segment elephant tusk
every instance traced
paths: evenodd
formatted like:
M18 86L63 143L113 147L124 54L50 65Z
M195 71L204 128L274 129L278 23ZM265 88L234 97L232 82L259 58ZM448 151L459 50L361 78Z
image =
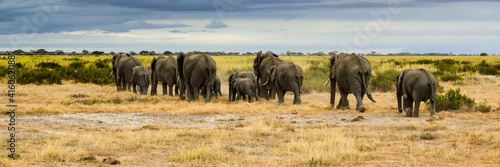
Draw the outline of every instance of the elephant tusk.
M262 85L264 86L269 82L267 81Z
M326 88L330 82L330 79L328 79L325 85Z

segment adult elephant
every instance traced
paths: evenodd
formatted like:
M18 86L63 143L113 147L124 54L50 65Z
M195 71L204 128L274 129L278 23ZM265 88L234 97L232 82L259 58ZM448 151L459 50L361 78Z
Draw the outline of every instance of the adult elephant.
M235 89L232 89L233 85L232 84L235 79L240 78L248 78L254 83L255 87L256 90L253 92L256 92L256 100L259 100L258 91L257 87L258 87L257 77L256 76L253 72L249 71L244 71L240 72L234 72L230 74L228 78L229 88L229 101L234 101L236 98L236 93L238 92L232 91Z
M431 106L430 117L434 116L436 112L435 105L436 101L437 83L433 75L429 72L421 68L417 70L408 69L400 73L396 79L395 85L397 89L397 94L398 110L401 114L403 107L407 117L419 117L419 107L421 101L425 102L430 99ZM401 103L403 99L403 104ZM414 107L412 106L414 102Z
M211 98L211 91L213 84L215 80L216 72L216 64L215 60L211 57L202 53L198 52L189 52L186 54L182 53L179 55L177 60L180 78L181 82L180 87L180 98L185 99L184 93L187 89L187 97L189 102L199 100L199 93L201 88L206 88L206 93L205 102L209 102Z
M161 56L157 58L153 58L151 65L152 75L151 73L152 81L151 95L157 95L157 91L158 81L162 83L163 96L167 94L167 85L168 87L168 95L173 96L175 90L175 95L178 95L178 89L177 80L178 74L177 61L173 56L163 57L165 56ZM174 91L174 87L175 85L175 89Z
M336 86L338 81L338 87L341 97L339 103L336 108L339 109L350 109L347 97L348 94L353 93L356 98L357 103L356 110L363 113L366 109L363 103L363 98L365 93L371 101L375 102L375 101L371 94L368 92L367 87L371 77L371 72L372 70L370 62L365 58L361 56L354 54L345 54L341 53L343 54L331 56L329 65L330 67L330 74L329 78L331 83L330 98L330 103L333 108L335 99L336 91Z
M246 98L248 98L248 102L251 103L257 100L256 84L252 79L248 78L244 77L246 78L237 78L233 80L232 81L231 86L229 89L233 91L231 92L237 92L238 96L237 100L241 99L242 97L245 101Z
M139 87L139 93L142 95L147 95L150 79L150 74L149 70L145 67L141 65L142 66L136 66L132 68L132 77L130 80L133 90L134 93L137 93L136 88L138 85Z
M293 104L302 104L301 95L301 88L303 83L304 75L303 69L300 66L293 63L278 63L278 64L269 68L267 81L263 85L272 85L275 89L277 93L278 97L278 103L284 103L284 96L287 91L292 91L294 94L294 99Z
M276 93L274 86L270 85L263 85L266 79L269 77L267 72L271 67L283 62L277 55L269 51L262 55L262 51L259 51L254 61L253 67L255 75L257 76L258 88L260 95L260 97L264 97L267 100L271 99L275 99Z
M129 54L121 54L113 56L113 72L115 77L115 81L117 88L118 91L122 91L129 90L130 92L130 81L132 78L132 68L136 66L142 66L142 64L137 58L133 57Z

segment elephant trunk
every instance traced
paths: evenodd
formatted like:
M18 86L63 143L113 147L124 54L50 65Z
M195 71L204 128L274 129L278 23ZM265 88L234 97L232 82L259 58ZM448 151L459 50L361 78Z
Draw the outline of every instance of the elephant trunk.
M336 79L334 78L330 78L331 86L330 85L331 89L330 104L333 108L334 106L334 104L336 92Z

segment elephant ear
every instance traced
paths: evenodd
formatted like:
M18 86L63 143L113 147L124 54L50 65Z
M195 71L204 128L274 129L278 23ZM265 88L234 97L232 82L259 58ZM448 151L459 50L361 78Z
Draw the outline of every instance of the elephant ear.
M338 59L338 55L334 55L330 58L329 67L332 68L332 66L336 65L335 64L335 60Z
M234 79L236 80L231 81L231 85L232 85L231 89L236 89L236 84L234 83L236 83L238 79Z
M271 66L269 70L270 76L270 82L275 82L276 76L276 66Z
M402 83L405 71L401 72L397 77L396 82L397 92L403 93L402 92Z
M335 79L335 72L336 72L334 67L332 68L331 66L330 71L330 79Z

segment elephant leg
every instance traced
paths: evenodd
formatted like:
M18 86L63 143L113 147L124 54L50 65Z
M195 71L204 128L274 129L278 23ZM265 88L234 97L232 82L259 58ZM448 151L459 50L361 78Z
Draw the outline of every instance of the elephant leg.
M411 116L415 117L418 117L419 115L419 108L421 101L419 100L415 100L414 105L413 111L413 115Z
M188 102L194 101L193 100L194 95L193 97L194 92L193 94L193 89L190 83L186 83L187 93Z
M272 98L272 100L276 99L276 95L278 90L274 87L271 87L269 94L270 93L269 95L271 100Z
M293 103L294 105L298 105L302 103L300 95L301 94L297 91L299 90L297 90L293 92L294 94L294 99Z
M284 103L284 93L285 95L286 91L280 89L276 89L276 92L278 96L278 103L280 104Z
M137 92L136 88L137 90L136 85L136 84L134 81L132 84L133 93L136 94Z
M346 109L350 109L348 100L347 99L347 95L349 94L339 87L339 92L341 96L340 101L339 99L339 104L337 105L337 109L345 110Z
M162 91L163 95L162 93L163 96L167 94L167 87L168 89L167 84L166 82L162 82Z
M157 87L158 81L157 80L153 80L152 82L151 89L151 93L152 97L153 95L157 95Z
M179 95L179 91L178 84L175 84L174 89L175 94L176 96Z
M412 107L413 103L413 99L409 97L408 97L404 99L403 107L405 112L406 112L406 117L410 117L412 116L413 106Z
M360 93L354 93L354 95L356 98L357 103L356 106L356 110L360 112L363 112L367 109L364 106L362 98L362 94Z
M434 116L436 112L435 105L435 101L430 101L431 105L430 117L433 117Z
M168 92L169 96L173 97L173 96L174 92L173 94L174 85L172 84L168 84ZM167 86L166 84L165 87Z

